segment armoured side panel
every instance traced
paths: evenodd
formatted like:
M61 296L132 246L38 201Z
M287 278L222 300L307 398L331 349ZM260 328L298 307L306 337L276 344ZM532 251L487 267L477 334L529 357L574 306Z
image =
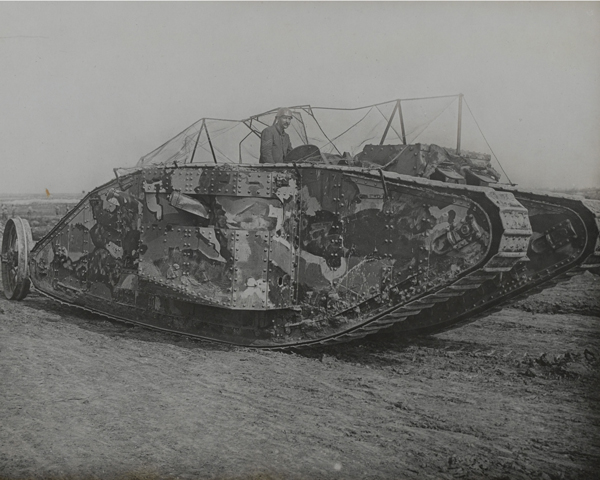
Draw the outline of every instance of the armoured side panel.
M302 171L299 285L299 304L314 314L329 315L336 311L340 312L394 289L394 294L409 298L422 290L444 284L473 267L485 256L490 246L491 227L485 212L471 201L418 188L402 187L380 178L350 173L307 169Z
M32 252L31 271L36 288L56 299L119 319L214 340L263 347L323 344L356 338L414 316L432 306L433 294L452 289L457 282L493 261L496 268L508 268L525 255L519 244L507 245L515 235L529 238L529 225L510 224L503 216L512 208L510 193L501 201L487 189L452 187L440 192L426 181L373 170L306 165L289 168L278 166L192 166L152 169L121 178L90 193Z
M103 301L117 301L122 300L131 303L134 293L137 270L140 222L141 218L141 202L129 192L124 192L112 185L97 190L91 194L74 209L68 215L51 234L41 241L32 260L31 269L32 275L39 287L51 289L76 303L84 304L87 297L95 297ZM115 294L116 290L128 290L128 292Z
M288 172L255 171L249 168L221 169L203 166L179 168L173 171L152 169L144 174L144 212L141 241L140 273L143 278L174 289L208 305L219 305L234 309L257 310L284 308L292 305L297 251L294 239L296 235L297 186L293 174ZM167 181L160 176L170 176Z
M268 308L267 302L268 298L268 267L270 231L258 231L238 230L234 232L235 240L234 257L233 307L243 309L264 309Z
M231 303L232 276L231 271L232 259L227 260L221 253L230 251L233 244L233 235L210 227L178 226L156 224L143 227L141 238L142 252L140 257L139 270L141 277L172 288L178 291L193 294L200 300L210 304L220 304L227 305Z
M268 283L268 295L267 302L275 308L284 308L293 306L295 301L295 293L297 254L298 250L295 244L294 235L283 235L271 234L269 238L268 265L267 279Z

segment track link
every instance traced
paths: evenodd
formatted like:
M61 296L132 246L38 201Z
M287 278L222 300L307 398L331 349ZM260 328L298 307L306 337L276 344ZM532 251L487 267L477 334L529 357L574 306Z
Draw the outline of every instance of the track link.
M448 288L459 293L451 301L439 304L436 308L423 312L413 319L395 325L390 330L396 336L418 333L436 333L470 323L498 311L508 304L520 300L554 286L586 271L598 274L600 259L599 245L600 241L600 202L566 195L552 195L521 191L510 189L518 200L525 204L555 208L559 205L566 211L578 217L582 227L586 232L585 244L581 246L578 254L573 254L537 272L527 271L527 263L518 264L512 272L499 272L486 276L480 276L476 273L469 276L475 280L472 284L468 284L466 279L460 280Z

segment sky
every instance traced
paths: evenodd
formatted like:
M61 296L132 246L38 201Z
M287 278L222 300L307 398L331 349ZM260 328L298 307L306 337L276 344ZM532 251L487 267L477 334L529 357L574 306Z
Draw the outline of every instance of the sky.
M355 107L400 98L463 93L488 141L510 179L525 188L563 188L600 186L600 2L470 2L464 3L438 2L281 2L190 2L0 3L0 193L80 192L89 190L113 178L113 168L133 166L137 160L202 117L241 119L279 106L307 104L322 106Z

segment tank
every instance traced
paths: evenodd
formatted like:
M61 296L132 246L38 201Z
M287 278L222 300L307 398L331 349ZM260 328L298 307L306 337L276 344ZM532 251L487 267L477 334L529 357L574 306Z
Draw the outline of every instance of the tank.
M489 186L497 192L510 192L527 210L532 232L527 249L527 255L520 260L511 271L482 274L478 273L462 278L449 288L456 294L447 301L434 304L417 315L395 325L390 331L401 336L410 333L434 333L472 321L499 310L503 306L524 298L588 270L596 275L600 274L600 201L553 193L522 190L514 186L498 183L499 175L491 166L491 156L432 145L417 144L413 145L367 145L358 159L362 161L371 161L385 165L390 171L405 171L413 168L418 176L442 181L468 185Z
M2 278L6 297L21 301L31 289L55 300L121 321L218 342L260 348L286 349L344 342L377 333L400 336L444 330L481 317L508 303L588 269L598 274L600 262L600 202L575 197L529 192L499 182L500 176L491 166L491 156L460 150L462 95L434 98L459 102L459 120L457 148L406 141L403 107L416 99L394 101L355 109L330 109L305 105L292 107L294 117L288 131L295 147L279 164L258 164L261 129L273 122L276 109L238 121L204 118L141 159L134 167L114 170L115 178L89 193L34 246L26 219L12 218L7 222L2 243Z

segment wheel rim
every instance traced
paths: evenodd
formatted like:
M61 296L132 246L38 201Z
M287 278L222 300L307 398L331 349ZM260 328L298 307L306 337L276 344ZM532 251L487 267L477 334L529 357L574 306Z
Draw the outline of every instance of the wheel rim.
M29 290L30 282L28 272L28 258L30 246L32 245L30 229L27 221L17 217L9 219L5 227L2 244L1 257L2 280L5 296L11 300L21 300L26 296Z

